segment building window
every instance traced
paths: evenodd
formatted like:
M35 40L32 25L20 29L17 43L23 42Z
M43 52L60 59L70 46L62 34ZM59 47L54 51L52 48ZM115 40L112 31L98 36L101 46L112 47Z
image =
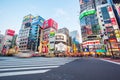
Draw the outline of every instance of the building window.
M110 18L107 8L108 7L102 7L101 10L103 16L103 20L104 18L105 20Z
M103 23L102 26L105 26Z

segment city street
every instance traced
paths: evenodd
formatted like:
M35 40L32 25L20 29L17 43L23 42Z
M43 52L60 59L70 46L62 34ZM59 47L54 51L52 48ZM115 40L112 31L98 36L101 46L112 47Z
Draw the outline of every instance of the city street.
M25 58L7 57L0 57L0 80L120 80L120 65L104 61L100 59L88 57L89 58L67 58L69 57L61 58L49 58L41 57Z

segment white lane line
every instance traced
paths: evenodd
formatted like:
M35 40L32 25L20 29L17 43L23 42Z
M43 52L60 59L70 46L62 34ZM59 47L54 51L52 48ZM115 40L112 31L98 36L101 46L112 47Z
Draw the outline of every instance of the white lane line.
M111 61L109 60L101 59L99 60L105 61L110 63L114 63L115 64L120 65L120 63L118 62Z
M43 68L41 69L46 68L56 68L60 66L46 66L44 67L32 67L20 68L12 68L4 69L0 69L0 71L5 71L18 70L24 70L35 69L39 69Z
M13 72L0 73L0 77L11 76L21 75L32 74L44 73L50 70L51 69L48 69L44 70L37 70L25 71Z

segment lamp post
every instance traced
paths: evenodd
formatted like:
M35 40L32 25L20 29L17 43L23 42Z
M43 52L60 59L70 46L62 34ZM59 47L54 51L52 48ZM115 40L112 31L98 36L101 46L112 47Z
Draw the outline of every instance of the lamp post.
M107 48L108 52L110 48L110 53L111 53L113 58L114 58L114 54L112 48L111 41L110 43L109 38L105 39L104 38L104 42L107 46ZM101 37L102 38L108 34L102 34ZM108 46L108 44L109 44L109 45Z
M94 45L95 57L97 57L96 48L95 43L94 41Z

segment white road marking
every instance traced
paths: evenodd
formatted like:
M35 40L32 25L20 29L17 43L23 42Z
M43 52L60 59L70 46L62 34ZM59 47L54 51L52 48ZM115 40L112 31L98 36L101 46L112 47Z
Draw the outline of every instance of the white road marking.
M20 68L14 68L4 69L0 69L0 71L5 71L18 70L22 70L35 69L39 69L43 68L41 69L46 68L56 68L60 66L46 66L44 67L32 67Z
M25 71L13 72L0 73L0 77L11 76L21 75L32 74L44 73L50 70L51 69L48 69L44 70L37 70Z
M0 66L0 68L6 68L19 67L29 67L29 66L34 67L37 66L35 67L40 66L60 66L65 64L41 64L37 65L29 64L30 65L26 64L21 64L23 65L20 64L18 65L13 65L15 66L11 65L4 65Z
M71 59L72 58L68 59L70 58L62 58L58 59L60 58L50 59L52 58L48 59L50 58L43 59L37 60L39 59L31 59L33 58L29 59L25 60L27 59L9 59L4 61L0 61L0 72L1 70L0 75L0 77L9 76L23 75L28 74L33 74L44 73L51 70L51 69L56 68L60 66L75 60L75 58ZM36 70L31 70L33 69L38 69ZM19 70L21 71L16 71Z
M120 65L120 63L119 62L109 61L111 60L100 59L100 60L112 63L119 65Z

